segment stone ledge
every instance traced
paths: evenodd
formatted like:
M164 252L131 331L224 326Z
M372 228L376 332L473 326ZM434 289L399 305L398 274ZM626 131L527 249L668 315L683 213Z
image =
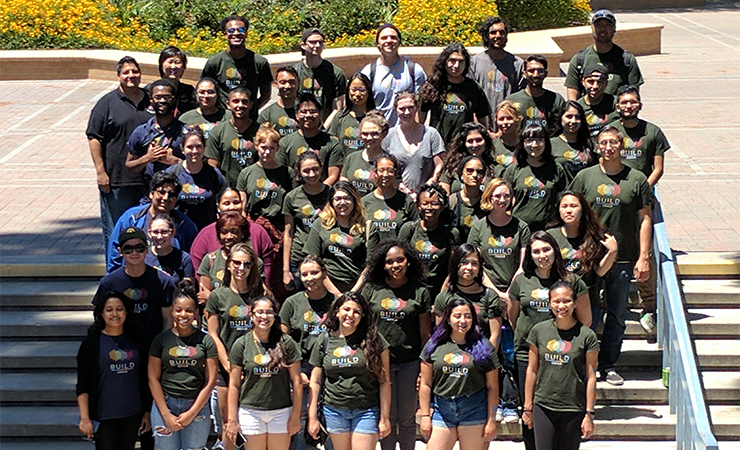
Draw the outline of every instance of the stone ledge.
M125 55L133 56L141 64L144 82L150 82L158 77L158 54L115 50L2 50L0 54L0 81L12 80L103 79L116 80L115 63ZM541 54L548 59L550 76L559 76L559 62L566 62L581 49L592 43L590 26L575 27L514 33L510 34L507 50L524 58L532 54ZM637 55L659 54L661 50L661 33L664 26L657 24L619 23L615 42ZM377 57L377 50L372 47L326 49L324 56L339 66L348 74L352 74ZM428 74L443 47L401 47L401 54L409 57L423 66ZM266 55L274 72L279 66L296 64L300 59L300 52ZM185 81L195 82L207 58L189 58L189 65L185 75ZM470 53L475 54L483 51L483 47L469 47Z

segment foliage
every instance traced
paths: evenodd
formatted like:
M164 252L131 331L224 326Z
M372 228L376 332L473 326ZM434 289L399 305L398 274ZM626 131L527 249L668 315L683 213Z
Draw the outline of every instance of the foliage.
M589 0L497 0L498 9L501 15L511 30L518 31L564 27L587 24L590 10Z
M394 18L394 22L404 34L404 42L410 45L446 45L453 42L460 42L466 45L480 45L480 36L477 31L477 26L489 16L497 15L497 6L492 0L399 0L399 10Z

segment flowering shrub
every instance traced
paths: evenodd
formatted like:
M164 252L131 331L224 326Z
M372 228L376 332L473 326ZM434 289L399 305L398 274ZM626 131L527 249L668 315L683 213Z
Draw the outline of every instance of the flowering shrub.
M458 42L468 45L480 45L480 36L477 31L477 26L489 16L497 15L497 6L492 0L399 0L399 9L394 18L394 22L404 34L404 40L406 44L415 45L446 45L453 42Z
M497 0L498 9L501 15L506 21L508 26L513 30L519 31L541 29L566 27L588 23L588 16L591 9L589 0Z

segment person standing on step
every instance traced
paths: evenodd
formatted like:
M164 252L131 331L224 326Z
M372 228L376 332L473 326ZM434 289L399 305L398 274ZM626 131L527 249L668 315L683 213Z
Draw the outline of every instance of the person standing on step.
M267 122L273 125L280 134L281 138L297 131L298 127L298 123L296 117L297 101L299 79L298 74L295 68L291 66L284 66L277 69L276 76L276 83L278 94L278 98L276 102L271 104L261 111L257 121L260 125Z
M583 97L579 98L577 102L583 107L591 138L595 140L600 131L610 124L618 119L615 109L615 99L613 95L604 93L608 82L608 72L606 68L600 65L595 64L586 68L582 82L586 92Z
M543 55L531 55L526 59L525 70L526 88L510 95L506 99L513 102L522 118L521 129L534 124L540 125L548 131L548 138L554 136L559 128L558 117L566 100L558 93L544 88L543 83L547 76L548 62Z
M347 79L342 69L321 56L325 47L325 37L322 31L316 27L309 27L302 33L300 46L303 57L301 62L296 65L296 69L299 74L299 93L309 92L316 96L323 106L321 113L321 119L327 129L330 123L327 119L334 111L341 111L344 107L344 96L347 90Z

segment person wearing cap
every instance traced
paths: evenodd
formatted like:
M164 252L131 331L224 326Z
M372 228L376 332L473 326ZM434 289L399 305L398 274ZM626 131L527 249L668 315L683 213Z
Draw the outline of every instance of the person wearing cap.
M325 36L319 28L312 27L307 29L302 33L300 46L303 57L301 62L295 66L299 74L299 94L307 92L314 94L320 101L323 106L321 112L321 118L324 122L333 111L342 111L344 102L344 98L347 88L347 79L341 68L322 58L322 53L325 47ZM324 124L327 128L330 122Z
M571 58L565 82L567 90L567 99L576 100L584 94L581 81L584 75L583 69L593 64L600 64L608 68L608 80L606 93L614 95L621 85L631 85L637 87L645 83L634 55L613 42L613 38L616 31L616 17L610 10L602 9L594 13L591 17L592 36L594 40L594 44L580 51Z
M615 99L613 95L605 93L609 74L607 68L599 64L592 64L586 68L583 75L582 84L585 90L585 95L576 101L583 107L590 134L596 146L595 138L604 127L618 119L617 113L615 111Z
M383 112L390 127L397 125L398 119L394 105L396 95L402 92L411 92L418 95L421 86L426 82L426 75L421 65L415 63L410 59L399 55L399 48L402 42L402 36L400 30L392 24L386 23L377 29L375 42L380 54L379 58L364 67L361 72L371 80L372 84L374 101L377 109ZM424 122L425 115L421 114L421 122Z
M209 58L205 65L200 78L209 77L218 81L220 89L220 102L226 106L228 93L236 86L245 86L254 96L254 106L250 111L250 119L257 120L259 108L266 104L270 100L273 79L269 63L266 58L245 47L246 39L250 21L244 17L233 14L221 20L221 26L228 44L228 48Z
M176 226L176 234L172 245L188 253L190 247L198 232L197 226L184 214L174 209L178 197L182 187L177 177L171 173L157 172L152 178L150 185L149 197L150 203L133 207L124 212L114 227L107 251L107 274L123 265L126 259L121 256L119 248L121 244L118 237L123 231L133 227L148 229L151 221L157 214L167 214L171 216Z
M480 26L479 31L485 51L472 57L469 76L476 80L483 89L493 110L509 95L525 88L526 84L524 76L524 63L523 59L504 50L508 40L508 28L500 17L496 16L487 18L485 22ZM495 131L496 127L495 114L491 114L489 122L490 131Z
M525 60L525 75L526 84L525 88L508 96L507 100L512 101L522 117L521 130L534 123L546 129L550 137L554 136L559 127L559 115L566 101L559 93L543 88L543 83L547 75L548 61L543 55L531 55Z

